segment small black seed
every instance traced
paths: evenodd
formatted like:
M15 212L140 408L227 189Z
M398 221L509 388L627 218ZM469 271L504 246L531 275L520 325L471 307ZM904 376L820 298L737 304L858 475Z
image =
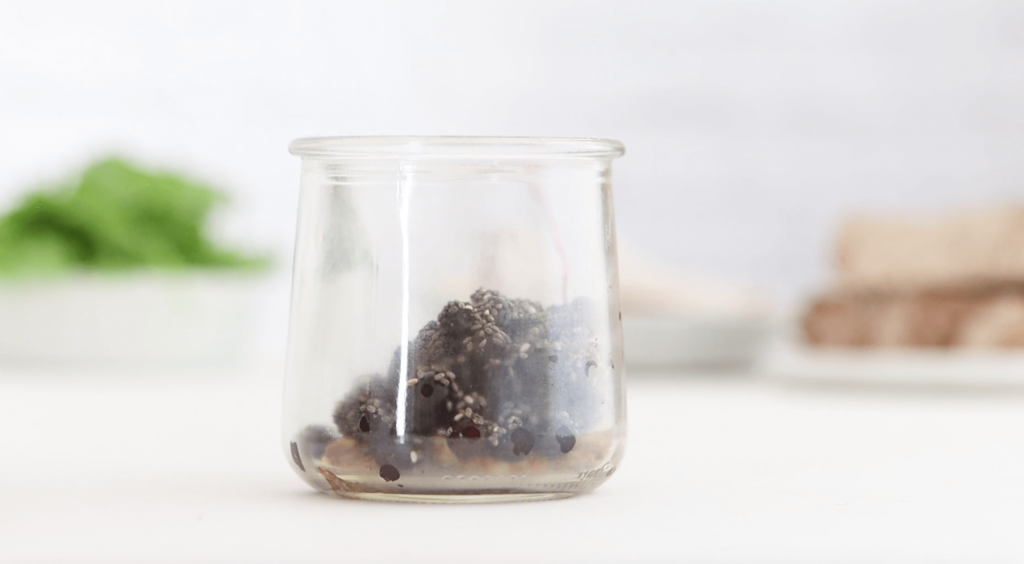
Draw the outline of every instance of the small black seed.
M620 322L622 319L622 315L621 310L618 315Z
M553 363L557 363L558 359L558 356L556 355L552 355L548 357L549 361Z
M534 446L535 438L534 434L530 431L522 427L518 427L512 431L510 437L513 444L513 453L517 455L528 455Z
M369 421L365 415L360 418L359 423L359 430L363 432L369 432L370 428Z
M575 445L576 441L575 436L571 434L565 435L558 434L560 435L556 435L556 439L560 446L561 453L567 453L571 451Z
M379 474L386 482L392 482L397 480L400 478L400 474L397 468L389 464L384 464L386 465L381 466Z
M585 372L587 376L591 376L591 367L596 368L597 368L597 363L593 361L588 361L586 365L585 366Z
M424 385L421 389L421 394L425 397L431 397L434 391L434 387L429 383Z
M299 467L301 471L305 472L305 469L300 457L297 443L293 441L289 443L290 445L291 454L294 462Z
M477 427L471 425L466 428L461 432L461 436L466 438L477 439L481 437L481 433Z

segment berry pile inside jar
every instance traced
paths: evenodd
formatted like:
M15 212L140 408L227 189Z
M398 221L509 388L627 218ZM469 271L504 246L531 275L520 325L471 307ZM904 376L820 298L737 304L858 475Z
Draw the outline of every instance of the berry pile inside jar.
M598 309L585 297L547 308L533 301L508 298L493 290L477 289L468 302L450 301L435 319L424 326L405 350L399 346L386 373L365 376L336 406L333 415L334 428L308 427L291 447L296 464L302 467L301 455L323 460L319 472L335 492L363 491L364 486L345 479L345 475L378 475L377 483L394 483L399 487L416 478L430 478L453 472L514 476L534 470L546 470L575 456L578 467L585 469L598 462L598 453L592 461L587 451L604 452L606 440L591 440L603 399L598 382L600 373L611 368L606 346L601 346L593 329Z

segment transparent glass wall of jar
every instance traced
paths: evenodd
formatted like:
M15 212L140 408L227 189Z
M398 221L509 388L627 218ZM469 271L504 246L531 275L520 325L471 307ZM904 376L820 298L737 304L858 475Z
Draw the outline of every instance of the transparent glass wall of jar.
M611 174L611 161L624 152L619 142L600 139L342 137L301 139L291 143L291 152L302 157L301 193L296 247L283 423L284 451L295 471L315 489L349 497L419 501L492 501L562 497L589 491L607 479L619 465L625 442L626 417Z

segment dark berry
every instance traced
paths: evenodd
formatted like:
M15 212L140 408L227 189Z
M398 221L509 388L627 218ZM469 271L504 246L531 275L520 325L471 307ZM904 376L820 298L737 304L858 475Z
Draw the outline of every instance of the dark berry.
M428 383L424 385L421 389L421 394L425 397L430 397L434 394L434 389L432 385Z
M336 406L333 419L339 433L348 436L357 436L368 433L372 434L387 433L394 428L396 413L396 391L398 380L397 372L386 376L374 375L361 377L355 387Z
M317 459L321 458L328 444L338 436L332 430L326 427L317 425L310 425L303 429L298 438L299 451L300 455L309 459Z
M386 482L392 482L397 480L400 478L400 474L397 468L389 464L384 464L386 465L381 466L379 474Z
M477 427L471 425L462 430L461 435L463 438L477 439L481 437L481 433Z
M511 432L510 437L513 444L513 453L517 455L528 455L534 446L535 438L534 434L530 431L522 427L518 427Z
M576 439L574 435L570 434L565 435L561 434L556 435L556 439L559 444L562 453L567 453L571 451L575 445Z
M300 457L299 453L298 444L293 441L290 444L290 449L293 460L298 467L301 471L305 472L305 469Z

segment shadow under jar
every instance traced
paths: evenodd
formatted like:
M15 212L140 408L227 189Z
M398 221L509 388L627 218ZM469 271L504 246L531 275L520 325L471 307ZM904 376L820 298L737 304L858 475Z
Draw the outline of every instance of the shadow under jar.
M285 452L295 471L316 490L363 499L446 502L509 501L565 497L595 489L616 470L624 451L626 418L611 173L611 161L624 153L620 142L594 139L415 137L338 137L299 139L290 145L291 152L302 157L302 180L294 272L283 424Z

